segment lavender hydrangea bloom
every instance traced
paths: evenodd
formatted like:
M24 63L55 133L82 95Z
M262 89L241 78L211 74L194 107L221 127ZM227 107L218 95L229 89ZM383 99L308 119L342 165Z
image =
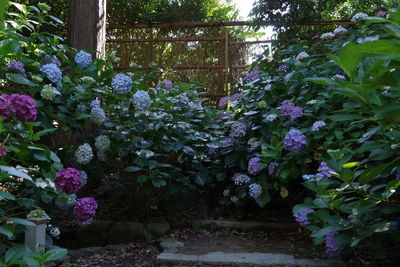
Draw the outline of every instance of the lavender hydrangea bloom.
M244 96L243 95L239 93L235 93L235 94L231 96L231 100L236 101L238 101L244 98Z
M91 120L97 124L101 124L106 120L106 116L105 112L102 108L95 106L97 107L92 108L91 110L90 117L91 115Z
M56 173L56 179L55 184L57 189L64 192L68 194L70 194L78 192L82 185L82 172L74 168L66 168L61 170Z
M243 123L235 121L231 126L230 138L231 137L237 138L244 137L246 135L247 129L246 125L243 124Z
M223 107L227 106L230 100L230 97L226 96L227 97L222 97L219 102L219 106L218 104L219 107Z
M347 29L341 26L339 26L339 27L335 29L333 33L336 35L339 35L347 33L348 31Z
M245 78L245 79L248 83L253 82L257 80L261 77L259 73L260 72L260 68L259 67L255 67L250 73L248 73L246 77Z
M302 51L304 52L300 52L296 57L297 60L299 61L306 58L310 57L310 55L306 52Z
M307 143L307 139L306 138L300 131L296 129L292 129L285 135L284 142L284 148L290 151L295 152L300 152Z
M235 144L235 139L230 137L226 137L221 140L221 144L223 147L227 147L232 146Z
M165 80L161 82L157 85L157 88L165 87L166 88L172 88L174 86L172 81L169 80Z
M262 190L262 189L261 185L254 183L249 185L249 194L252 198L256 198L255 199L260 197L263 191Z
M139 111L146 111L151 105L153 101L151 99L149 95L146 91L140 90L138 90L132 97L132 102L135 107L136 110Z
M400 171L396 173L396 179L400 179Z
M93 220L94 216L95 216L98 205L95 199L93 198L88 197L86 198L82 198L77 201L75 205L74 210L75 218L81 223L86 224Z
M236 186L237 185L243 185L250 182L250 177L244 174L238 173L237 173L232 177L234 178L232 178Z
M269 175L273 175L276 171L279 166L280 165L276 162L270 162L268 166L268 173Z
M55 64L51 63L49 64L43 65L40 70L42 72L46 75L49 80L59 86L61 85L62 78L62 74L60 68Z
M291 120L295 120L303 116L303 109L300 107L295 106L291 101L287 100L286 100L282 102L280 107L279 108L282 116L289 117L290 117Z
M90 65L91 64L93 60L91 54L84 51L81 51L76 54L74 59L76 63L77 63L79 67L83 69Z
M10 96L10 103L12 107L12 111L16 118L22 122L32 122L36 121L37 116L37 112L36 103L34 99L28 95L14 94Z
M326 123L324 121L320 120L319 120L315 122L314 122L312 127L312 131L315 132L319 131L320 129L321 128L326 126Z
M116 74L112 79L111 85L114 91L118 93L128 93L131 91L133 82L132 81L131 77L128 76L124 74Z
M325 237L325 245L326 247L325 251L327 255L332 257L337 256L339 256L344 248L344 246L340 246L336 245L336 236L339 234L336 232L329 232Z
M332 174L329 172L334 172L334 170L329 167L326 162L321 162L321 163L318 169L319 174L320 174L326 177L332 177Z
M289 70L289 67L286 65L280 65L277 70L280 71L285 71Z
M316 212L312 209L306 209L308 210L303 210L299 212L294 213L294 216L297 223L299 223L300 226L305 227L309 225L311 225L311 223L308 218L308 214Z
M260 158L256 157L252 158L251 158L248 163L248 172L252 175L256 175L260 173L263 170L259 168L258 165L261 160Z
M386 17L387 16L387 12L382 10L378 12L376 16L381 17Z
M25 70L24 65L22 62L16 61L10 61L8 64L8 68L10 69L17 70L22 76L26 77L26 74Z
M77 162L81 164L88 164L93 158L93 151L90 145L86 143L84 144L79 146L77 150L75 152L75 157L77 158Z
M106 151L110 146L111 142L107 135L101 135L95 138L95 147L100 151Z

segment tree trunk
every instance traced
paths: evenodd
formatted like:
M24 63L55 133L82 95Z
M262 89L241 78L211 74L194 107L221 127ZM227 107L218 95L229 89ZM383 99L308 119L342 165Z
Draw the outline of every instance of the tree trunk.
M103 58L105 54L106 32L106 0L69 0L69 9L68 32L67 36L68 44L72 47L79 49L92 50L92 52L97 51L96 56L98 58Z

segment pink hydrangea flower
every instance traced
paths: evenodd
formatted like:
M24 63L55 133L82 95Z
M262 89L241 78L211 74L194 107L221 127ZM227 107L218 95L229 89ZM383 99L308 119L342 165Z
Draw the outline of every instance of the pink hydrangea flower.
M7 150L4 148L2 143L0 143L0 156L5 156L7 154Z
M74 168L66 168L61 170L56 173L56 188L68 194L70 194L78 192L81 187L82 183L82 172Z
M75 219L81 223L86 223L94 218L98 205L95 199L90 197L86 197L88 198L82 198L77 201L75 205L74 211Z
M12 94L10 97L10 101L12 108L12 110L16 118L22 122L32 122L36 121L37 116L37 112L36 103L34 99L28 95L22 94L24 95L18 94Z

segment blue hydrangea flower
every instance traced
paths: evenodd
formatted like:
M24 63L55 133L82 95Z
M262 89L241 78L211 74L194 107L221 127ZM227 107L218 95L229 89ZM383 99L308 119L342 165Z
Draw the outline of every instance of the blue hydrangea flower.
M306 138L300 131L296 129L292 129L285 135L284 142L284 148L287 150L294 152L300 152L304 147L307 143L307 139Z
M268 173L269 175L273 175L276 171L279 166L280 165L276 162L270 162L268 166Z
M247 144L248 144L250 152L251 151L255 151L259 146L260 148L260 143L257 138L251 138L252 139L249 139Z
M128 93L131 91L133 82L132 81L131 77L128 76L124 74L116 74L112 79L112 80L111 84L114 91L118 93Z
M310 55L306 52L302 51L304 52L300 52L296 57L297 60L300 61L303 59L310 57Z
M248 163L248 172L252 175L256 175L260 173L263 170L259 168L258 165L261 160L260 158L256 157L255 158L251 158Z
M311 223L308 218L308 214L316 212L312 209L306 209L308 210L303 210L299 212L294 213L293 217L294 216L297 223L299 223L300 226L305 227L309 225L311 225Z
M142 112L147 110L151 105L153 101L151 99L149 95L146 91L140 90L138 90L132 97L132 102L135 107L136 110Z
M98 107L95 107L91 109L90 117L91 115L91 120L97 124L101 124L106 120L106 116L105 112L102 108Z
M90 108L100 107L101 102L99 100L95 99L96 100L92 100L90 106L92 107Z
M8 64L8 68L13 70L17 70L22 76L26 77L25 69L24 68L24 64L22 62L18 61L10 61Z
M233 146L235 143L235 139L230 137L226 137L222 139L220 143L221 143L221 146L226 147Z
M316 174L307 174L302 176L303 180L306 181L316 181L320 180L325 176L319 173Z
M326 177L332 177L332 174L329 172L334 172L334 170L329 167L326 162L321 162L321 163L318 169L319 174Z
M356 23L360 21L365 20L368 16L367 14L360 12L356 14L352 17L351 21Z
M234 182L235 185L242 185L250 182L250 177L244 174L239 173L235 173L237 174L234 174L233 178L232 178Z
M326 123L324 121L320 120L319 120L315 122L314 123L312 127L312 131L315 132L319 131L320 129L321 128L326 126Z
M91 54L84 51L81 51L76 54L74 59L77 64L78 64L80 68L84 69L85 68L91 64L93 60Z
M289 67L288 66L283 64L284 65L280 65L277 70L280 71L285 71L289 70Z
M62 73L60 69L56 64L51 63L49 64L43 65L40 70L42 72L46 75L49 80L59 86L61 85L62 77Z
M336 243L336 236L339 234L336 232L329 232L325 237L325 244L326 248L325 250L326 254L332 257L337 256L339 256L344 248L344 246L338 246Z
M286 100L282 102L280 107L279 108L282 116L288 117L292 120L295 120L303 116L303 109L300 107L295 106L291 101L287 100Z
M263 191L262 190L262 189L261 185L254 183L249 185L249 194L252 198L256 198L255 199L260 197Z
M245 78L245 80L249 83L253 82L261 78L260 71L261 71L259 67L255 67L250 73L249 72Z
M95 147L100 151L106 151L110 146L111 142L107 135L101 135L95 138Z
M235 121L231 126L231 129L230 136L234 138L238 138L243 137L246 135L247 129L246 125L243 124L243 123Z
M77 150L75 152L75 156L77 160L78 163L83 164L88 164L93 158L93 151L91 147L88 143L86 143L84 144L79 146Z
M87 184L88 176L86 172L85 171L81 171L82 175L82 186L81 184L82 187Z

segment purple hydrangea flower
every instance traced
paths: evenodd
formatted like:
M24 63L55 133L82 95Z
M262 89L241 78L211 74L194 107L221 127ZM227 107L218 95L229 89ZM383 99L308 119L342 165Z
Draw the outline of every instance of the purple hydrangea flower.
M131 77L127 76L129 75L121 74L116 74L112 79L111 85L114 91L118 93L128 93L131 91L133 82L132 81Z
M246 135L247 129L246 125L240 122L235 121L231 126L231 128L230 137L237 138L244 137Z
M222 108L223 107L227 106L229 102L231 99L230 97L226 96L224 97L222 97L219 102L218 106Z
M234 180L235 185L242 185L250 182L250 177L244 174L239 173L235 173L233 177L233 182Z
M320 36L318 35L316 35L312 37L312 40L316 40L320 39Z
M326 126L326 123L324 121L320 120L319 120L315 122L314 123L312 127L312 131L315 132L319 131L320 129L321 128Z
M307 139L306 138L300 131L296 129L292 129L285 135L284 142L284 148L290 151L295 152L300 152L304 147L307 143Z
M336 232L329 232L325 237L325 242L326 248L325 250L326 254L332 257L335 256L339 256L341 252L344 248L344 246L340 246L336 245L336 240L335 242L336 236L339 234Z
M306 209L308 210L303 210L299 212L294 213L294 216L297 223L299 223L300 226L305 227L309 225L311 225L311 223L308 218L308 214L316 212L312 209Z
M0 156L5 156L7 154L7 150L4 148L2 143L0 143Z
M261 77L259 73L260 72L260 68L259 67L255 67L250 73L248 73L246 77L245 78L245 79L248 83L253 82L257 80Z
M6 119L9 115L9 109L11 109L10 96L7 94L1 94L0 97L0 117L5 117Z
M282 116L289 117L290 117L291 120L295 120L303 116L303 109L300 107L295 106L291 101L287 100L286 100L282 102L280 107L279 108Z
M232 146L235 144L235 139L230 137L226 137L221 140L221 144L223 147L227 147Z
M80 68L84 69L85 68L91 64L93 60L91 54L84 51L81 51L77 53L74 59L77 64L78 64Z
M320 174L326 177L332 177L332 174L328 173L330 172L334 172L334 170L329 167L326 162L321 162L321 163L318 169L319 174Z
M396 179L400 179L400 171L396 173Z
M270 162L268 166L268 173L269 175L273 175L279 166L280 165L276 162Z
M283 64L284 65L280 65L277 70L280 71L285 71L289 70L289 67L288 66Z
M22 122L32 122L36 121L37 115L36 103L34 99L28 95L14 94L10 96L10 103L12 107L12 110L17 119L21 121Z
M75 205L74 210L75 217L79 222L84 224L89 222L93 220L94 216L95 216L98 205L95 199L90 197L86 197L88 198L82 198L77 201Z
M56 180L55 184L57 189L62 191L68 194L70 194L78 192L82 185L82 172L74 168L66 168L61 170L56 173Z
M61 85L62 77L62 73L60 69L56 64L52 63L44 65L43 65L40 70L42 72L46 75L49 80L59 86Z
M260 158L256 157L252 158L251 158L248 163L248 172L252 175L256 175L260 173L263 170L259 168L258 165L261 160Z
M10 61L8 64L8 68L10 69L17 70L22 76L26 77L25 69L24 68L24 64L22 62L16 61Z
M236 101L238 101L244 98L244 96L243 95L239 93L235 93L235 94L231 96L231 100Z
M172 81L168 80L163 80L165 81L161 81L157 86L157 88L165 87L166 88L172 88L174 86Z
M381 17L386 17L387 13L388 12L382 10L378 12L376 16Z
M249 194L252 198L256 198L255 199L260 197L263 191L262 190L262 189L261 185L254 183L249 185Z

